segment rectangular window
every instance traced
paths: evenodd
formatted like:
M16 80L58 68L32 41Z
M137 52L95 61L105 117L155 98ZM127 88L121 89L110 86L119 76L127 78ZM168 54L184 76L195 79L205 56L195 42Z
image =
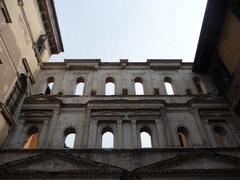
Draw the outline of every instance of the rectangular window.
M232 78L233 79L231 75L228 71L221 58L218 58L216 64L215 70L213 72L213 76L219 89L221 93L224 93L230 86L232 82Z
M15 112L25 92L26 88L26 78L23 74L18 80L15 85L6 103L6 106L9 112L13 115Z
M39 53L39 54L43 54L42 53L45 48L45 42L47 39L47 35L40 35L37 41L36 46Z
M5 19L6 24L7 23L11 23L12 22L10 16L8 12L7 7L4 0L0 0L0 5L1 11Z

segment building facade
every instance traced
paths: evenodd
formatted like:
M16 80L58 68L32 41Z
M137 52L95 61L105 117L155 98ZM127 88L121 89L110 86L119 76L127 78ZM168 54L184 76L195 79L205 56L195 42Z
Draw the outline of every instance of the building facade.
M0 73L0 113L0 179L55 179L140 180L189 180L193 179L206 180L219 180L240 179L240 158L239 83L239 4L239 0L208 0L205 16L194 63L184 63L180 60L147 60L147 62L129 62L125 59L115 63L102 62L98 59L66 60L62 62L48 62L50 56L62 52L63 48L53 0L0 0Z
M216 0L209 0L207 6L204 19L197 50L194 62L193 71L197 73L208 73L212 76L218 87L220 93L228 99L228 103L232 106L233 110L240 115L240 87L239 89L240 81L240 15L240 0L224 0L220 2Z
M60 178L73 179L178 179L239 179L240 158L239 149L239 121L223 97L218 95L218 90L210 75L200 75L192 72L192 63L183 63L179 60L149 60L145 63L135 63L122 60L118 63L107 63L97 60L66 60L61 63L43 63L41 72L38 76L32 90L32 95L27 97L24 102L19 116L17 128L8 139L1 153L0 177L5 178L56 179ZM65 140L69 135L73 135L73 142L70 146ZM110 134L107 145L104 144L106 133ZM111 92L107 90L111 83Z
M0 147L2 146L10 131L14 130L16 126L16 119L26 92L33 85L40 70L40 66L42 62L49 61L50 56L53 54L59 54L63 49L55 10L53 1L37 0L0 0L0 64L0 111ZM28 93L31 94L30 90Z

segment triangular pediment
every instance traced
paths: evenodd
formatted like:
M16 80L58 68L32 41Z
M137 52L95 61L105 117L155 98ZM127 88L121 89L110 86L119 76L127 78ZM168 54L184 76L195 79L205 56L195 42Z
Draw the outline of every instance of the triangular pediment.
M152 164L142 167L135 169L135 172L139 172L144 173L144 172L149 173L159 172L167 170L201 170L222 169L239 169L240 167L240 158L231 156L222 155L218 155L206 152L203 153L201 152L199 153L195 153L179 156L169 159L157 162L157 163Z
M54 104L52 103L57 104L62 104L62 100L59 99L51 95L47 95L39 94L40 95L36 95L30 96L25 99L25 103L37 103L35 102L42 103L49 103Z
M80 173L81 172L89 172L94 171L97 173L99 170L101 173L106 172L113 172L115 173L123 171L119 168L114 166L101 163L90 160L84 159L78 156L73 155L65 153L42 153L44 154L37 155L30 157L25 158L4 164L0 166L0 171L12 171L21 172L25 171L40 172L71 172L75 171Z

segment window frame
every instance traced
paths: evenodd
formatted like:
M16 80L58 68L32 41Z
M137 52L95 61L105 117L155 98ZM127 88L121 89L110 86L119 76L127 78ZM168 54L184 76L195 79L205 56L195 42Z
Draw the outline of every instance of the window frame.
M6 106L11 115L14 115L19 105L19 104L25 93L27 88L27 84L25 83L28 83L23 81L27 81L27 77L23 74L22 73L16 82L6 102Z
M0 0L0 5L1 11L6 23L12 23L12 22L9 12L8 12L6 4L4 0Z

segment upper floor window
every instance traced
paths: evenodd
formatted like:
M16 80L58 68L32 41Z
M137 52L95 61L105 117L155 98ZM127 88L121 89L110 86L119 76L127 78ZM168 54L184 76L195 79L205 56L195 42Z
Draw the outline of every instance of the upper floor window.
M39 140L39 130L35 127L33 127L29 129L27 133L27 138L23 148L26 149L33 149L38 148Z
M177 130L177 134L179 141L180 146L183 147L188 147L189 145L189 137L188 130L184 127L179 127Z
M4 18L6 23L11 23L12 22L10 16L8 12L7 7L4 0L0 0L0 4L1 12Z
M203 94L204 92L203 82L202 82L200 78L196 77L194 77L193 80L197 90L199 94Z
M82 78L78 78L76 84L77 82L75 92L75 93L73 94L78 95L82 96L84 91L84 85L85 87L84 79Z
M144 91L143 82L142 78L139 77L135 78L135 82L134 80L135 84L134 82L135 90L135 94L138 95L144 95Z
M41 54L45 48L45 42L47 39L47 35L40 35L37 41L36 45L38 53Z
M15 112L23 96L26 91L27 87L27 76L26 76L23 74L21 74L14 86L14 87L10 95L9 96L8 100L6 101L6 105L9 112L13 115Z
M172 86L172 79L168 77L164 79L165 88L166 88L167 95L174 95L174 92Z
M145 128L140 131L141 146L143 148L152 148L151 131L149 129L145 129Z
M114 146L114 136L111 128L105 128L102 132L102 148L113 148Z
M74 148L76 133L74 128L67 128L65 131L64 135L65 134L64 148Z
M112 77L108 77L106 80L105 89L105 95L115 95L115 86L114 79Z
M225 130L221 127L218 126L214 128L214 135L217 146L222 147L224 147L226 145L225 138Z
M51 94L54 84L54 78L53 77L49 77L48 79L47 77L47 87L45 93L46 95Z

